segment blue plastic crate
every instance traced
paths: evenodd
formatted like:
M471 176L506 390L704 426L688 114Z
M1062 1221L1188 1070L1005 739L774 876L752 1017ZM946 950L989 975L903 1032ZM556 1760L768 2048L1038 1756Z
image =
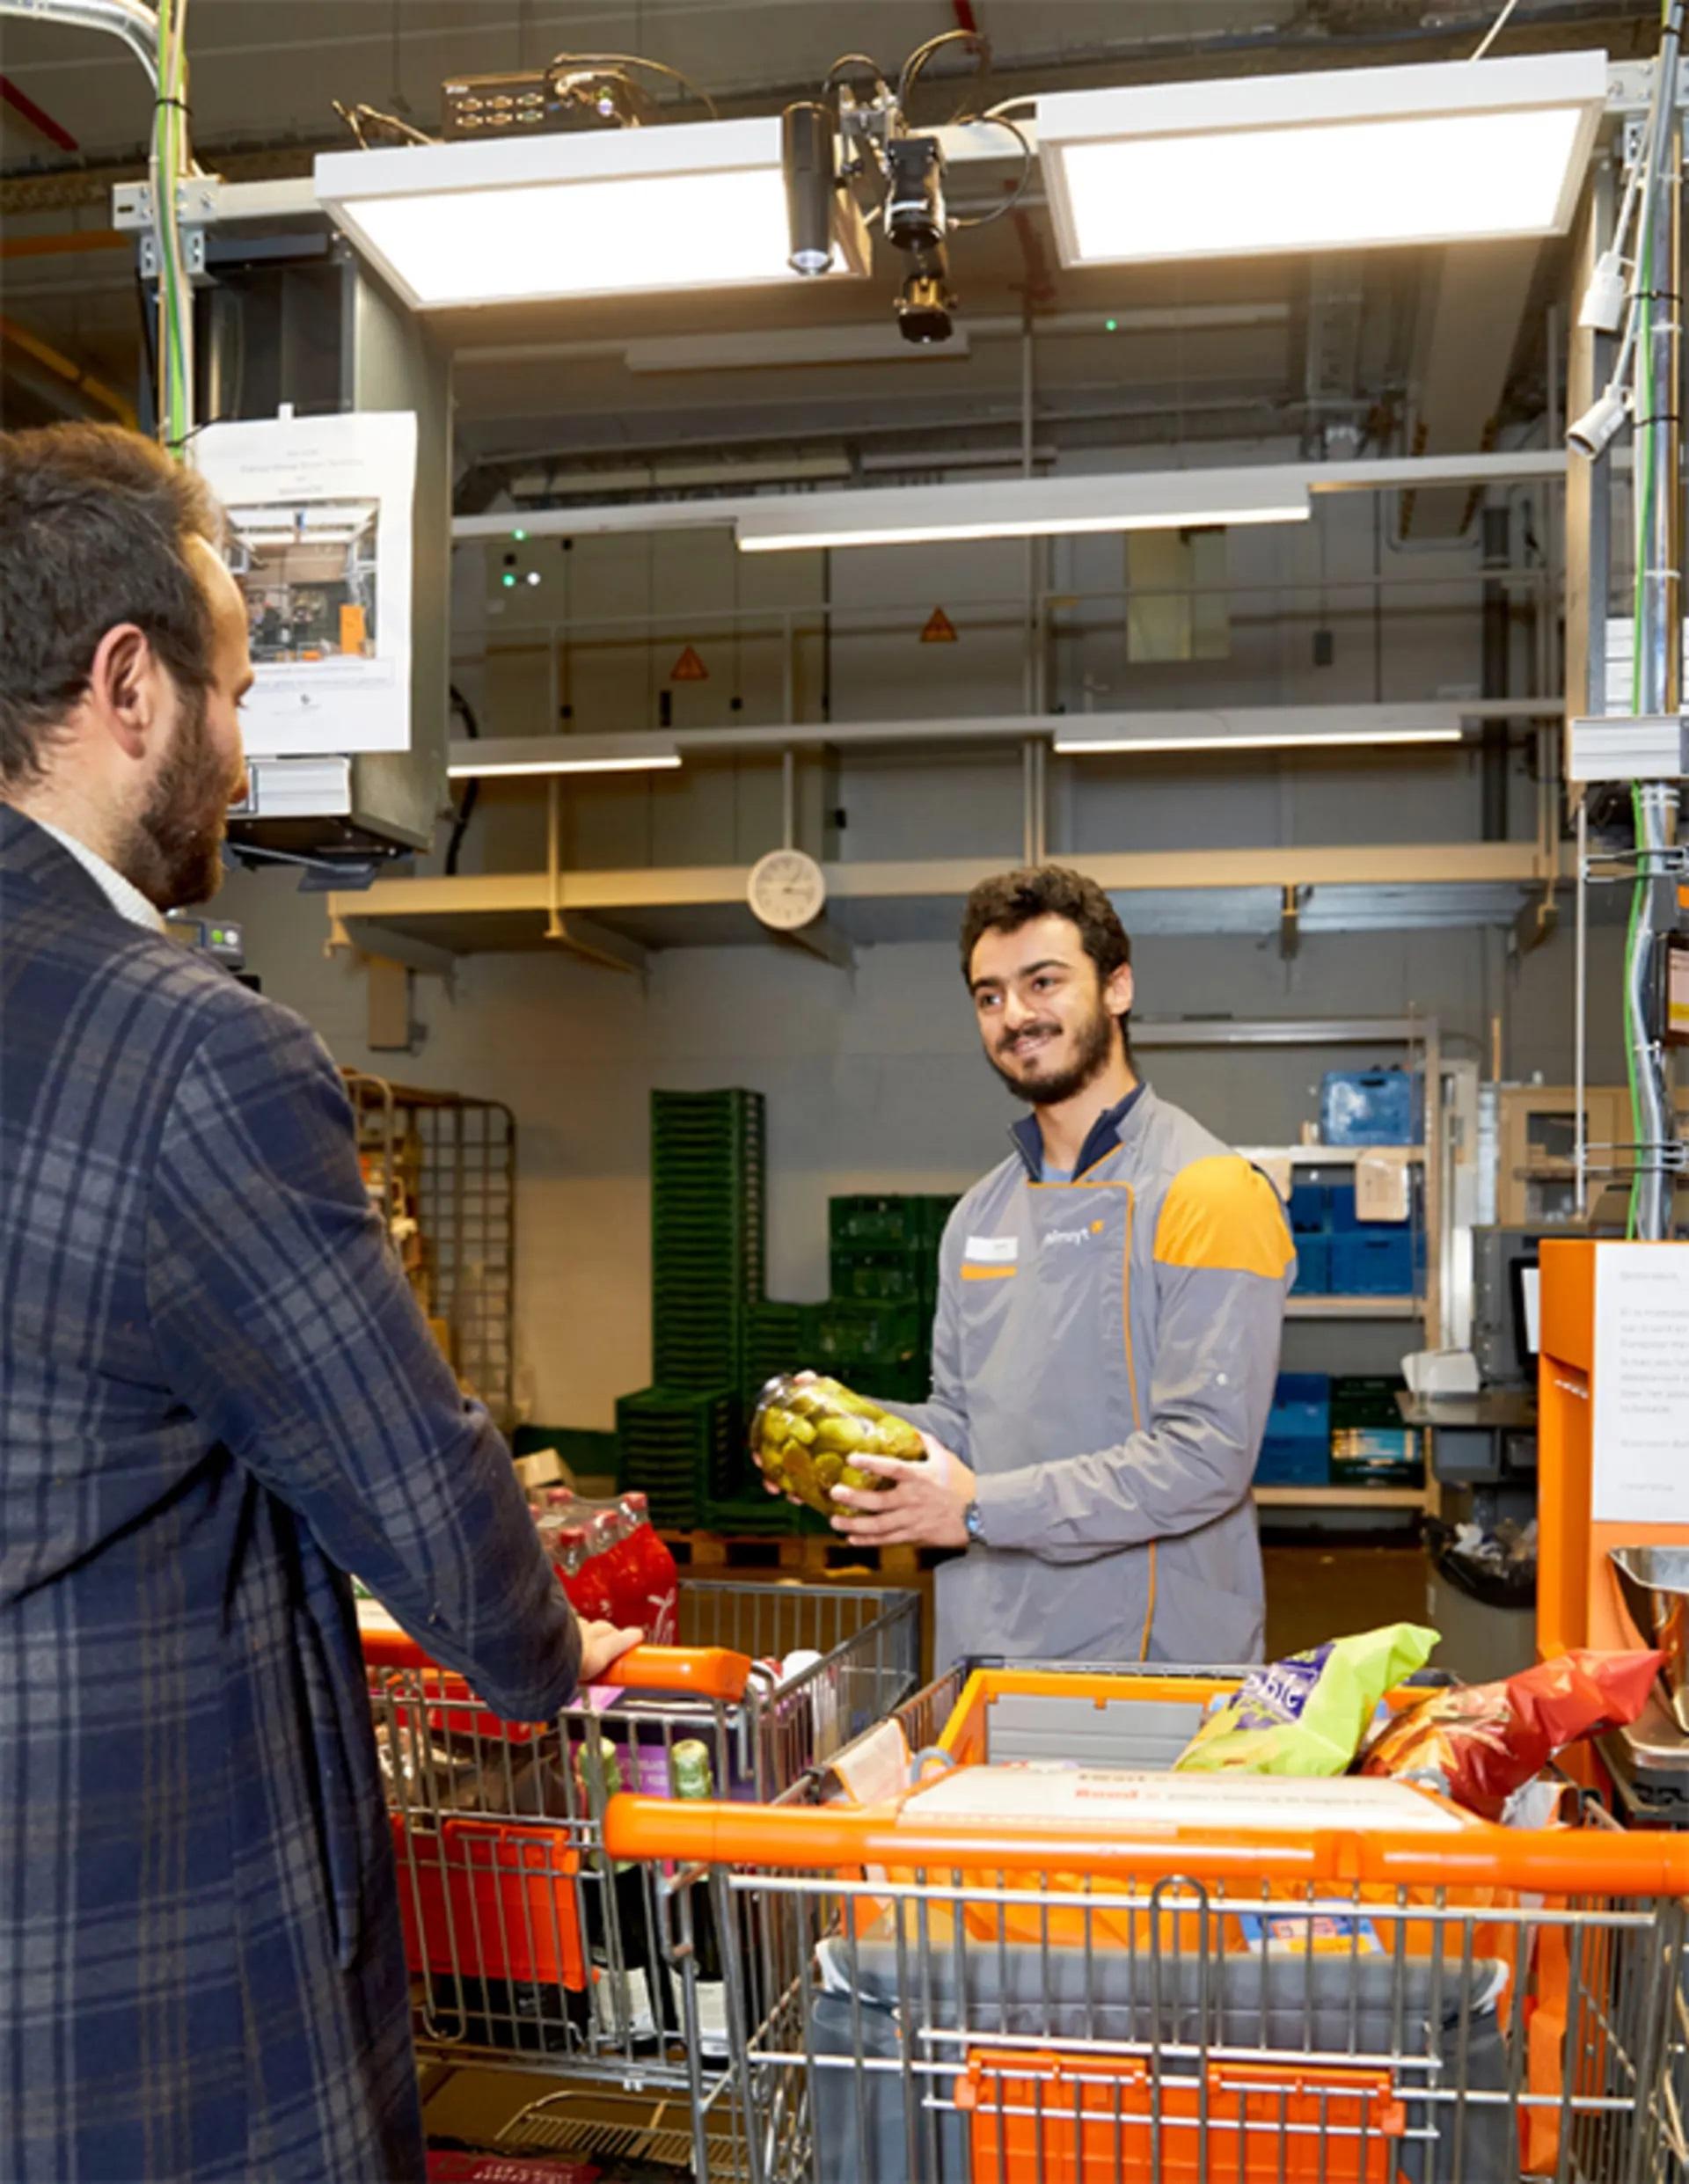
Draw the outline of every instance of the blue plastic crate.
M1361 1221L1355 1211L1355 1181L1350 1180L1327 1186L1331 1193L1331 1232L1332 1236L1403 1234L1408 1224L1403 1221ZM1424 1195L1416 1180L1412 1187L1413 1218L1422 1222L1424 1216Z
M1298 1235L1305 1233L1324 1233L1331 1225L1330 1190L1326 1184L1310 1180L1293 1180L1290 1196L1289 1213L1291 1230Z
M1324 1486L1330 1481L1330 1447L1328 1436L1279 1436L1269 1433L1263 1441L1254 1479L1261 1486Z
M1408 1296L1415 1291L1415 1238L1409 1229L1373 1225L1348 1233L1337 1233L1331 1239L1331 1292L1339 1296Z
M1322 1296L1332 1294L1332 1248L1334 1239L1327 1235L1298 1232L1293 1238L1297 1258L1297 1273L1292 1287L1292 1294L1305 1296Z
M1401 1069L1327 1072L1321 1090L1321 1136L1327 1144L1345 1146L1409 1144L1416 1142L1417 1076Z
M1322 1373L1281 1372L1276 1380L1266 1433L1272 1439L1329 1438L1331 1407L1331 1376Z

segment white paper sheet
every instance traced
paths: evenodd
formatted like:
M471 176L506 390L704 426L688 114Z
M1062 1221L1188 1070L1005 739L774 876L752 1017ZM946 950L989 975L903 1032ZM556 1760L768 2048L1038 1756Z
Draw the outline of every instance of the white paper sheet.
M416 419L407 412L275 419L208 426L192 444L194 463L225 507L230 520L229 562L247 599L255 682L241 716L248 757L278 757L406 749L410 740L413 515L417 448Z
M1371 1778L1291 1779L1237 1774L1206 1775L1011 1764L961 1768L905 1800L897 1822L903 1826L987 1827L1013 1823L1126 1837L1172 1834L1182 1829L1245 1829L1252 1834L1302 1833L1321 1827L1391 1827L1429 1833L1459 1830L1461 1816L1402 1783Z
M1689 1248L1671 1245L1606 1243L1598 1249L1596 1270L1591 1516L1600 1523L1689 1523Z

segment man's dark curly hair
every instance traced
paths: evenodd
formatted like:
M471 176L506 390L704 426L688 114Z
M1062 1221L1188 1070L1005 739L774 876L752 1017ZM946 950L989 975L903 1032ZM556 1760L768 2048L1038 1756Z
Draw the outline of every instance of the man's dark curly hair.
M1131 960L1130 939L1107 894L1094 880L1070 867L1051 864L1011 871L980 883L969 893L960 934L963 981L971 982L971 957L979 940L988 931L1013 932L1041 917L1055 915L1073 924L1102 983ZM1130 1019L1122 1019L1122 1034L1130 1048Z
M0 788L19 789L41 778L57 732L86 689L99 644L108 631L125 623L137 625L185 695L202 693L211 681L212 627L208 599L187 549L194 536L220 545L223 522L216 500L197 473L174 462L156 442L120 427L72 424L0 435Z

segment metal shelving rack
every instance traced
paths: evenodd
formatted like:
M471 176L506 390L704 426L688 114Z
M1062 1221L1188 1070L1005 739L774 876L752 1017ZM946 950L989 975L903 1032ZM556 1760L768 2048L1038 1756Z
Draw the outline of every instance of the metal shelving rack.
M462 1382L472 1389L507 1433L515 1423L514 1377L515 1122L509 1107L499 1103L397 1085L347 1069L342 1074L356 1119L359 1151L370 1195L424 1314L445 1333L449 1355Z
M1401 1046L1410 1068L1421 1071L1424 1113L1422 1143L1407 1147L1356 1147L1305 1144L1239 1147L1243 1156L1258 1162L1325 1167L1352 1166L1366 1155L1395 1153L1408 1158L1422 1172L1427 1272L1423 1293L1415 1296L1306 1297L1287 1300L1289 1319L1340 1322L1418 1321L1425 1348L1443 1347L1451 1241L1444 1215L1444 1148L1441 1099L1442 1051L1437 1021L1428 1017L1387 1019L1133 1021L1131 1037L1135 1049L1276 1046L1349 1047ZM1411 1509L1437 1514L1440 1494L1429 1465L1429 1436L1421 1435L1424 1465L1422 1483L1410 1486L1257 1486L1254 1494L1258 1507L1274 1509Z

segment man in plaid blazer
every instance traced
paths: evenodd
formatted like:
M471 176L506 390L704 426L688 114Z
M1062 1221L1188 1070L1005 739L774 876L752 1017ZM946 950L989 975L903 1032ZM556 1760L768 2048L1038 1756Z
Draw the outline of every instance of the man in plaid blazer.
M347 1577L355 1572L424 1646L511 1717L543 1719L638 1635L574 1621L486 1414L460 1399L369 1207L338 1072L305 1024L163 936L159 910L213 892L225 808L242 773L237 700L250 681L244 606L215 549L220 517L199 483L148 442L111 429L73 427L0 438L0 2171L7 2184L136 2184L136 2180L414 2180L423 2154L392 1865Z

